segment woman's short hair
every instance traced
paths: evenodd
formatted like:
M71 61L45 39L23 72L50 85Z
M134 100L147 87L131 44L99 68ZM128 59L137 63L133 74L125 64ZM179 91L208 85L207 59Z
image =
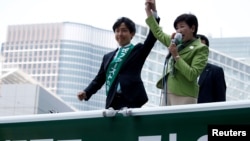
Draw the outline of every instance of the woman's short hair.
M174 24L174 28L177 29L177 24L180 22L186 22L189 27L192 27L193 25L195 26L195 30L193 34L194 38L196 36L198 29L198 21L196 16L192 14L189 14L185 13L180 15L175 19Z

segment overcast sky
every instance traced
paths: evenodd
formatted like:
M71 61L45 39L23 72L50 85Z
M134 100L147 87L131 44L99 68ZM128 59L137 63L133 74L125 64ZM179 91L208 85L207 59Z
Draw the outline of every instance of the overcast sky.
M146 26L145 21L146 16L145 11L145 0L0 0L0 43L5 42L6 38L7 30L8 25L29 24L63 22L67 21L72 22L88 24L102 28L109 29L111 30L111 28L116 19L122 16L127 16L139 24ZM174 32L173 23L177 16L183 13L192 13L197 16L199 23L199 27L198 32L213 37L250 37L250 1L248 0L157 0L157 6L158 14L161 18L161 22L160 24L165 32L170 33Z

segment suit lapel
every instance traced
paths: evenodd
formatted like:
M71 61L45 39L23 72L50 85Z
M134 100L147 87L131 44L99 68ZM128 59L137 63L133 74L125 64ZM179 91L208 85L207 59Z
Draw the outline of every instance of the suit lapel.
M108 54L105 60L105 62L106 62L104 66L104 70L107 70L108 66L114 57L117 51L118 51L118 47L116 50Z
M198 83L200 86L204 83L205 78L207 77L210 70L210 67L208 63L205 68L204 69L204 70L200 76Z

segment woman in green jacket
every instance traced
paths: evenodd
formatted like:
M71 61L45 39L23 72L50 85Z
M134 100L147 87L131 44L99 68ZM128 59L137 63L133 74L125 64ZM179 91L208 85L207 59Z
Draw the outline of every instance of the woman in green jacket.
M145 9L147 16L146 22L156 38L168 48L171 55L165 72L163 77L157 82L157 87L161 89L165 89L166 98L164 99L168 106L169 105L196 104L197 100L199 91L199 87L197 81L198 76L200 75L206 65L208 59L208 55L209 51L205 44L201 43L200 39L197 39L196 36L198 28L198 21L195 15L191 14L183 14L177 17L174 22L174 26L176 33L180 33L182 35L181 44L177 45L171 41L174 35L170 35L163 32L163 31L153 16L153 12L156 12L155 0L146 0L146 4L151 4L151 10Z

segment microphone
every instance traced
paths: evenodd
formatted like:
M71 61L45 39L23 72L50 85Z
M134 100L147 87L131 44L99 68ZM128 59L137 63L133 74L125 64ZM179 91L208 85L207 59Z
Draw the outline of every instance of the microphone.
M171 41L172 44L173 42L176 46L182 42L182 34L177 32L174 37ZM169 59L171 57L171 53L169 52L166 58L167 59Z
M177 45L181 43L182 39L182 34L177 32L174 37L174 40L173 38L171 42L176 44Z

